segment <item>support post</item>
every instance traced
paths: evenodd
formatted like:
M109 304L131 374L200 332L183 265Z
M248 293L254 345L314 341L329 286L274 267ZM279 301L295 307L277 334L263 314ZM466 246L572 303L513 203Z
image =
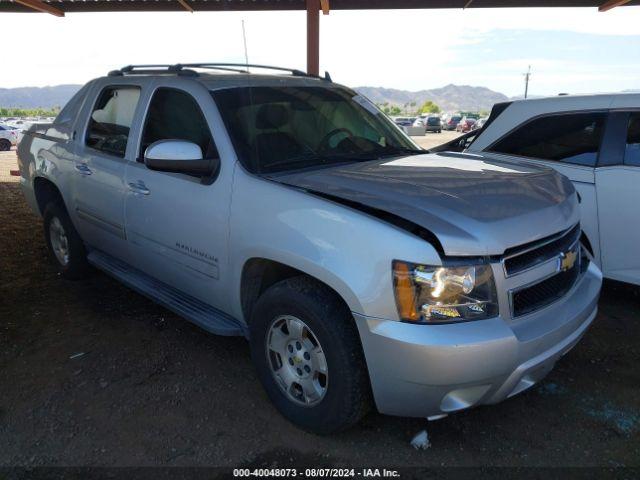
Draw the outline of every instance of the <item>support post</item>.
M43 13L48 13L55 16L60 17L64 17L65 15L63 11L47 3L43 2L39 0L14 0L18 3L24 6Z
M601 12L605 12L619 6L621 6L627 3L631 0L610 0L605 2L600 6L598 10Z
M320 29L319 22L320 0L306 0L307 14L307 73L315 75L319 75L319 43Z

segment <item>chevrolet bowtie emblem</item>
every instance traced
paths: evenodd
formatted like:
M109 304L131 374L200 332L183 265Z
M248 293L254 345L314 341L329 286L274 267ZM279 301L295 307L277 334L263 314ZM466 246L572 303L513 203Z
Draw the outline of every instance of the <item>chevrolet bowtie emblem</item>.
M574 251L567 251L569 252L564 252L560 254L558 269L561 273L562 272L569 270L574 267L577 257L577 253Z

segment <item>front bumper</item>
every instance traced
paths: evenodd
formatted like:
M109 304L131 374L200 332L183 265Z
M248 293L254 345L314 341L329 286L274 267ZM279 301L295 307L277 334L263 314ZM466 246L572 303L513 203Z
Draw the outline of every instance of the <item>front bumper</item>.
M421 325L354 315L362 342L376 405L381 413L401 416L432 417L483 404L494 404L523 391L541 380L553 367L558 359L570 350L580 339L595 318L602 279L600 271L592 262L567 295L553 304L518 319L505 319L501 317L480 321L443 325Z

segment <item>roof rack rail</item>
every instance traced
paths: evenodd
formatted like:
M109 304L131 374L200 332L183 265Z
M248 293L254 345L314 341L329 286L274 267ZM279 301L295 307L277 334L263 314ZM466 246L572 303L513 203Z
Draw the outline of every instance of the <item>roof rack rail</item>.
M323 77L307 73L300 70L281 67L254 64L230 63L217 63L211 62L209 63L164 64L134 65L129 65L117 70L109 71L108 76L120 76L137 74L172 73L179 75L192 76L196 76L199 74L192 68L196 68L243 73L251 73L248 68L255 68L287 72L294 76L316 78L331 82L331 77L327 71Z
M151 74L174 73L178 75L191 76L195 76L199 75L195 71L181 68L176 65L164 64L141 64L137 65L129 65L116 70L113 70L108 73L108 76L120 76L138 74Z

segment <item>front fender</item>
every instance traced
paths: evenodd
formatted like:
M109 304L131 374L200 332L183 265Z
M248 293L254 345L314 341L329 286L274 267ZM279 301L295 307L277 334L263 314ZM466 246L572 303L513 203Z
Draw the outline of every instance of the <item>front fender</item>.
M442 263L433 245L413 235L374 217L319 197L239 171L236 176L231 210L230 269L233 273L232 288L232 308L237 318L243 318L240 297L243 265L252 258L262 258L275 261L297 269L325 283L339 294L353 312L373 317L398 320L392 285L391 265L394 259L436 265Z

